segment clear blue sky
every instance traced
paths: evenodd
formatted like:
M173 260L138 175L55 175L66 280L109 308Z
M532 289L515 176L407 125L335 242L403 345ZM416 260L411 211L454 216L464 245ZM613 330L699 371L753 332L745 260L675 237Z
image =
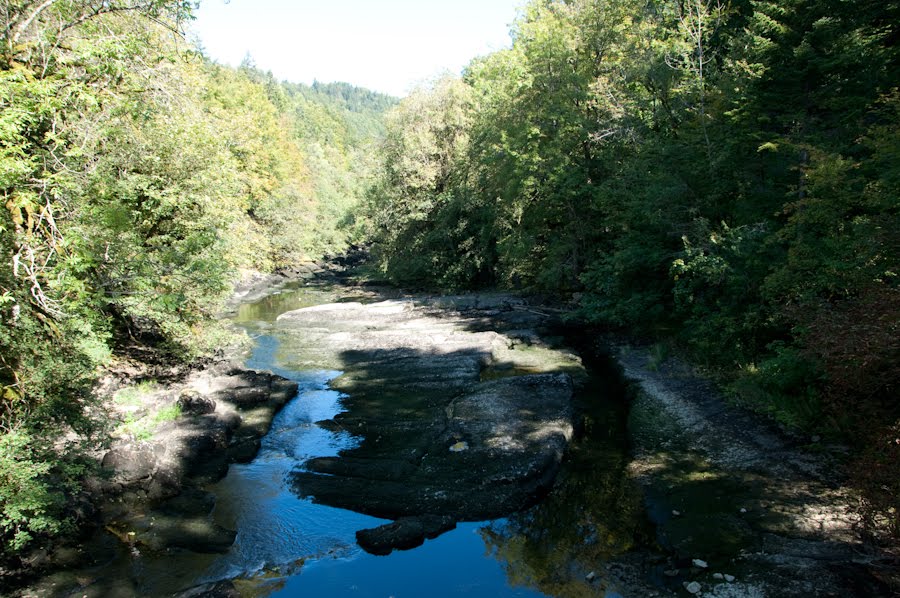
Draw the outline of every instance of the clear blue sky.
M202 0L192 28L208 56L223 64L238 65L249 52L258 68L272 71L277 78L294 82L341 81L402 97L415 85L447 71L458 73L473 57L509 46L509 28L524 0L230 0Z

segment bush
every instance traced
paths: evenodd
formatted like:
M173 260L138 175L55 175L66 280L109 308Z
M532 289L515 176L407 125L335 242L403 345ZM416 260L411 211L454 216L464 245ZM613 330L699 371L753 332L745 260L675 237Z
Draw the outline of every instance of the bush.
M3 547L0 551L0 557L8 557L21 552L37 537L55 535L65 530L69 524L64 515L65 497L60 487L60 465L51 455L43 453L35 447L45 444L29 433L17 431L0 434L0 540Z
M821 418L822 412L819 389L821 385L822 375L817 365L795 348L782 342L777 342L770 345L773 355L762 361L759 365L745 368L744 373L732 384L732 389L741 403L754 410L768 414L777 421L788 426L810 431L818 429L823 425Z

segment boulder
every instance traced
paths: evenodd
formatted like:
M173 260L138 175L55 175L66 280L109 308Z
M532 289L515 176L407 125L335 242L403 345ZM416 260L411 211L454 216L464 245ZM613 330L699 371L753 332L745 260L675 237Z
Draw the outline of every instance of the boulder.
M410 301L388 301L371 304L349 303L322 305L286 313L277 318L285 353L303 365L345 372L330 385L346 395L342 400L344 412L320 424L328 430L353 432L359 443L337 456L312 459L292 475L294 491L317 502L397 521L356 535L363 548L378 555L419 544L431 535L453 528L448 523L498 518L533 504L551 488L574 430L571 400L574 389L573 378L584 374L579 360L570 353L522 343L482 327L483 323L456 312L451 317L436 315L433 307L449 302L458 309L509 305L501 296L488 300L474 299L471 307L459 297L418 305Z
M391 523L374 528L362 530L356 532L357 543L365 550L371 554L378 555L386 555L391 553L393 549L404 550L411 549L422 545L426 539L432 539L447 531L454 529L457 525L453 518L445 516L427 515L401 518Z
M216 408L216 403L213 399L202 396L199 392L192 390L181 391L176 403L184 415L203 415L213 413Z

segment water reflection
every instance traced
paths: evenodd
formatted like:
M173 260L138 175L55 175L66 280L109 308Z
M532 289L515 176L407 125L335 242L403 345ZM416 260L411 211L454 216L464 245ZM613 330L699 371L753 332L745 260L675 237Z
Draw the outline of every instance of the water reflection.
M290 311L333 301L337 295L335 291L329 287L323 287L303 286L303 283L290 283L282 289L251 303L243 303L239 305L236 314L231 318L234 322L242 325L263 322L273 322L280 314Z
M595 400L585 418L585 435L572 446L558 482L546 499L532 509L513 515L503 522L493 523L481 529L480 533L491 554L504 565L510 585L533 588L547 595L569 598L596 596L600 590L607 596L617 596L615 583L603 578L603 572L612 560L647 542L652 536L642 508L640 492L626 474L625 427L621 404L614 400Z

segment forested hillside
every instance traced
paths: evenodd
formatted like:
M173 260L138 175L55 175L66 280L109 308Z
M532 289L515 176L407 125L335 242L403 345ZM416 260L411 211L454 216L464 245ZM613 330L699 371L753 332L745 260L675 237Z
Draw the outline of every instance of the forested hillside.
M467 288L487 285L575 294L582 315L599 325L677 343L698 363L713 367L728 384L736 400L810 434L849 440L866 454L858 468L867 517L883 517L900 533L896 496L900 495L900 407L897 400L900 376L898 271L900 151L900 3L823 0L748 1L538 0L529 3L512 29L513 47L473 61L461 79L447 78L410 96L390 116L379 176L369 195L367 219L382 271L397 281L443 288Z
M33 539L64 530L66 492L76 487L83 469L76 455L98 425L90 390L101 366L110 362L121 340L136 339L181 360L216 349L223 335L213 317L242 271L265 271L342 249L348 208L360 197L372 141L381 133L381 113L393 99L343 84L308 87L283 84L246 64L237 70L208 62L184 39L182 32L193 3L168 0L61 0L54 2L13 1L0 3L0 202L0 558L21 550Z
M214 319L234 283L246 272L272 270L343 249L349 238L370 241L381 272L398 283L445 289L497 287L558 294L576 304L576 316L604 328L655 340L661 353L674 345L725 383L735 400L812 437L850 442L865 523L890 528L900 538L900 351L898 270L900 171L900 1L854 2L827 0L532 0L512 28L512 47L474 60L460 78L446 77L401 101L342 83L305 85L280 82L248 61L236 69L207 61L183 36L194 3L177 0L9 0L0 5L0 560L66 529L65 503L85 472L79 449L97 442L99 417L90 388L126 341L146 343L169 359L186 360L215 350L227 334Z

